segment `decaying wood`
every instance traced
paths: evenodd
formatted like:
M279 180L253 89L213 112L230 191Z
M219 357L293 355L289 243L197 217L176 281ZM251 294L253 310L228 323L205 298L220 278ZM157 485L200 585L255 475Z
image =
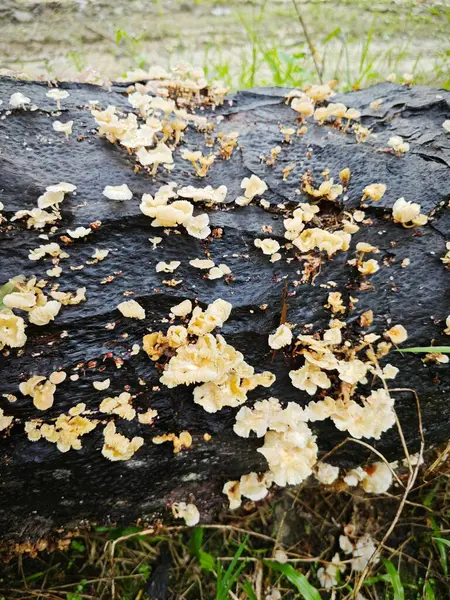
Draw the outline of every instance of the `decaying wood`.
M131 356L132 344L140 344L147 329L159 330L171 307L188 297L204 306L219 296L233 304L232 315L220 332L258 371L271 370L278 377L271 389L259 388L249 394L249 402L271 396L305 405L311 398L291 385L288 373L297 362L284 351L271 352L267 337L283 320L317 331L326 327L331 315L324 307L330 289L323 286L333 280L348 306L351 297L358 300L346 318L350 335L359 330L360 314L372 309L375 321L367 331L381 332L400 322L409 332L408 346L444 345L450 339L442 333L449 308L448 271L440 260L450 237L449 193L450 137L441 126L449 111L450 93L440 90L384 84L334 98L362 111L362 123L377 135L358 145L353 134L308 122L308 132L284 147L272 168L260 159L283 140L278 125L295 126L296 113L283 102L286 90L268 89L238 93L208 117L223 116L215 131L240 131L239 146L229 161L217 159L205 179L198 181L189 163L176 157L172 174L160 169L154 180L142 170L134 174L135 160L121 148L98 137L87 103L90 99L128 109L125 86L115 85L108 89L90 85L60 84L71 93L64 102L62 120L74 119L74 132L69 140L52 130L54 102L46 97L46 84L0 79L0 196L7 219L20 209L32 209L45 187L63 180L76 184L77 193L63 201L61 228L49 238L57 242L64 231L100 220L101 226L92 235L67 246L71 266L86 265L80 270L65 268L58 282L64 291L86 286L87 302L65 308L46 328L28 326L26 347L0 354L0 406L16 420L1 440L0 483L0 537L21 542L89 523L122 524L168 517L167 505L175 501L195 501L204 520L211 518L224 500L221 489L225 481L266 468L264 457L256 452L262 440L240 438L233 433L235 408L209 414L192 402L192 388L181 386L170 390L159 384L159 371L144 352ZM353 252L348 251L323 260L313 285L301 283L302 261L272 263L254 245L254 238L262 236L262 226L272 226L272 237L283 241L283 218L275 205L308 202L308 197L296 193L302 176L308 169L317 182L326 167L335 179L344 167L350 167L351 181L342 206L324 206L332 214L359 207L364 186L382 181L389 189L378 203L367 202L365 225L352 237L352 249L359 240L379 246L380 269L362 286L362 278L345 264ZM101 455L102 427L83 437L83 449L62 453L45 439L31 444L24 432L24 421L42 416L18 390L19 383L34 374L48 375L57 368L80 377L58 385L55 405L45 413L45 420L56 417L80 401L95 411L102 397L118 394L128 385L136 407L157 409L159 415L152 427L122 420L118 427L126 436L141 435L146 444L127 462L110 462ZM138 208L142 193L153 193L168 180L183 185L228 185L227 206L207 209L213 228L223 228L223 234L200 241L184 234L167 236L155 250L147 238L160 234ZM388 361L401 369L394 387L415 389L420 399L425 437L428 446L448 439L450 430L450 378L448 366L422 362L421 356L392 353ZM45 278L49 263L28 261L28 252L44 241L20 222L0 224L0 284L20 274ZM388 219L394 201L401 196L418 203L433 220L421 229L405 229ZM414 394L396 393L396 408L410 452L416 451L420 440ZM268 183L269 211L257 206L238 207L232 202L241 192L240 181L254 172ZM216 263L224 262L232 269L232 278L209 281L189 265L189 260L205 256L205 248ZM347 437L328 421L312 424L322 454ZM187 430L193 435L192 447L175 455L171 444L153 445L154 435ZM123 318L116 308L129 290L148 313L144 322ZM387 459L401 458L403 449L394 427L373 444ZM344 466L363 463L370 451L348 443L331 461ZM101 195L104 186L125 184L134 192L132 201L114 202ZM412 145L409 153L401 158L382 151L391 135L401 135ZM155 272L155 264L159 261L182 260L174 278L183 280L174 288L162 283L173 276ZM39 109L7 113L9 96L21 90ZM183 146L194 150L205 146L203 133L188 130ZM85 264L96 248L110 248L108 259L93 265ZM112 383L106 394L95 390L91 382L109 377ZM284 182L281 171L292 162L295 170ZM384 100L376 111L368 106L376 98ZM17 395L17 402L9 403L7 394ZM408 268L400 266L404 258L411 259Z

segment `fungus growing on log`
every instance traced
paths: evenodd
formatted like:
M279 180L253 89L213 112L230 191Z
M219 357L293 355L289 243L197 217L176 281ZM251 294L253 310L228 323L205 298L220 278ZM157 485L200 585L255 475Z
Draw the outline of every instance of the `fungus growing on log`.
M43 83L0 78L0 179L2 215L0 223L0 446L0 537L11 542L33 541L88 522L128 524L178 516L190 524L211 519L223 504L235 510L243 497L256 502L283 486L299 483L315 473L321 482L360 485L372 494L389 487L391 475L380 462L369 476L361 467L373 457L367 449L346 444L321 463L321 458L347 437L366 438L388 460L400 459L404 450L395 423L398 416L410 453L416 450L420 440L415 393L419 399L424 434L429 445L448 439L450 431L450 372L438 349L425 356L402 353L402 347L449 344L449 138L443 125L450 98L449 92L386 83L343 95L321 85L289 94L275 88L240 92L224 100L224 88L184 83L166 74L160 80L108 87L60 83L57 96ZM72 120L78 134L45 146L40 140L48 133L48 114L63 97L65 118ZM260 160L277 148L276 161ZM22 111L29 100L38 110Z

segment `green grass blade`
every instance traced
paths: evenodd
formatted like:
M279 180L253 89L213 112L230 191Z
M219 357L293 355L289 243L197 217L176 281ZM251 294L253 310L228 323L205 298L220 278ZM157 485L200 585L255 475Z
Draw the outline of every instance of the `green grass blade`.
M436 600L436 598L432 585L428 580L425 585L424 592L424 600Z
M416 347L396 349L397 352L406 353L441 353L450 354L450 346L430 346L428 347Z
M302 574L297 571L290 564L283 564L273 561L263 561L265 565L282 574L294 585L301 595L304 600L321 600L321 597L317 589L309 583L308 579Z
M388 560L384 561L386 570L389 576L390 582L393 588L394 592L394 600L405 600L405 595L404 588L399 574L396 568L392 562Z
M361 55L359 69L360 74L360 78L358 79L362 79L361 74L363 71L364 67L369 51L370 45L372 40L374 29L374 25L372 24L368 32L367 37L364 43Z
M226 572L225 573L224 580L225 582L231 577L234 570L238 562L239 558L240 558L247 543L248 537L246 537L240 545L237 550Z
M242 561L237 569L233 572L226 571L219 584L219 579L218 582L216 600L228 600L228 595L234 585L238 579L242 571L246 565L246 561Z
M450 541L446 539L439 536L440 530L435 518L432 516L428 516L429 520L432 526L434 535L431 539L436 542L442 568L443 571L446 577L448 573L448 560L447 555L448 553L446 547L450 547Z
M204 531L203 527L197 527L192 530L190 537L190 542L189 547L191 554L197 555L201 548L203 543Z
M338 26L338 27L333 30L323 41L323 45L325 45L335 37L337 37L341 32L341 27Z
M227 570L223 573L223 569L218 560L217 577L217 581L216 600L227 600L228 593L238 578L241 572L246 565L245 560L236 568L239 560L247 544L248 537L246 537L238 548Z
M223 587L223 576L224 570L220 562L221 561L217 561L216 572L217 585L216 586L216 600L219 600L220 597L219 594Z
M438 549L440 560L441 565L445 576L449 575L448 574L448 552L446 547L450 548L450 541L444 538L438 537L431 537L436 542ZM438 527L434 523L434 530L439 531ZM432 523L434 520L432 518Z
M258 600L251 583L249 580L246 580L243 586L243 590L246 594L248 600Z
M29 582L39 579L44 577L48 571L40 571L42 572L35 573L24 578L24 581Z
M202 549L203 544L204 530L202 527L197 527L192 531L189 545L189 549L192 555L196 557L199 563L201 569L210 572L214 570L215 564L215 560L213 556L207 552Z
M440 488L440 482L438 481L436 485L430 490L423 500L423 505L428 508L432 508L436 495Z
M198 554L198 558L201 569L210 572L214 570L215 562L214 557L209 553L200 550Z
M433 537L432 539L437 541L449 547L450 547L450 540L443 538L437 537Z

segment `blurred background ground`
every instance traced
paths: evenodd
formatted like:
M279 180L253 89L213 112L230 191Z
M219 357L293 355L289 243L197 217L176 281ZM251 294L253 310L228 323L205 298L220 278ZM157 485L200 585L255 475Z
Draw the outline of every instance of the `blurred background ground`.
M349 488L345 490L305 485L274 494L258 505L250 503L233 515L225 509L216 523L199 528L161 527L141 536L141 528L91 527L86 532L74 532L63 548L31 558L28 553L16 556L0 570L0 600L214 600L277 600L310 599L441 600L449 599L450 496L448 447L430 453L397 521L396 516L404 491L397 485L381 496L368 496ZM302 23L292 0L245 1L173 0L138 1L66 0L0 0L0 72L22 72L35 79L96 79L121 79L129 69L148 68L152 63L171 67L182 61L203 67L209 79L218 78L234 89L264 85L300 86L312 81L337 79L339 88L345 90L370 85L396 72L398 82L413 77L414 82L450 88L450 2L393 0L296 1ZM382 559L372 567L357 596L360 574L346 570L332 590L326 588L318 570L328 565L339 548L339 535L351 530L356 540L367 534L379 543L395 521L395 528L382 549ZM405 469L399 477L404 484L409 474ZM306 41L304 25L312 43Z
M86 69L95 69L104 78L116 79L132 68L157 64L174 66L182 60L203 67L210 78L218 77L235 89L259 85L298 85L319 78L293 0L258 0L253 2L242 0L117 0L112 2L105 0L0 0L1 35L0 40L0 69L23 71L35 77L69 79L82 76ZM317 53L315 58L323 80L337 79L342 89L369 85L395 71L400 81L404 74L413 74L415 82L450 87L450 2L446 0L344 0L337 2L322 0L297 0L296 4Z

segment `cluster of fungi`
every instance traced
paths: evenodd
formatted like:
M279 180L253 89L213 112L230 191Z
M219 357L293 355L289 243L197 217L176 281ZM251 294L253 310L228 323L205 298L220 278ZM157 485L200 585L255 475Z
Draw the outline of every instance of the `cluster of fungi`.
M267 461L266 471L245 473L237 480L222 482L232 510L239 508L243 497L256 502L266 496L271 486L297 485L313 474L321 483L330 484L340 479L350 486L359 485L368 492L380 493L392 484L392 467L380 460L368 469L354 468L341 475L338 467L321 461L312 423L329 419L337 429L357 439L377 440L397 422L393 399L387 382L396 378L399 369L388 361L397 347L407 341L408 333L400 322L383 331L367 332L375 317L371 310L359 314L359 336L347 333L347 317L359 301L351 296L347 304L333 281L327 282L323 307L329 314L328 328L311 332L309 324L291 322L284 311L278 327L267 334L267 353L283 353L296 363L288 372L292 387L306 393L311 400L305 405L270 396L247 405L247 393L263 386L269 392L277 376L270 371L259 372L245 358L245 348L235 348L218 332L233 312L233 304L212 294L210 304L201 306L196 297L188 297L172 307L157 329L148 330L146 309L135 299L127 299L116 306L122 320L137 319L142 326L142 343L133 345L128 360L142 352L157 366L161 389L192 385L192 402L211 414L228 407L236 408L233 436L263 438L259 451ZM163 176L164 182L153 194L145 193L138 201L141 213L149 218L150 244L163 255L165 240L172 236L190 236L198 241L203 254L188 261L192 279L221 280L233 286L234 276L225 256L216 262L208 250L208 241L226 235L226 229L211 227L210 214L257 206L283 220L284 237L271 237L272 225L265 225L248 252L262 253L275 272L280 261L292 266L292 286L312 286L323 262L345 253L346 267L359 277L361 290L370 286L370 277L384 267L379 248L363 240L353 245L351 236L371 223L364 210L367 201L377 203L388 191L386 182L366 180L359 208L344 210L341 201L352 184L354 176L345 164L334 179L326 168L319 183L308 171L299 176L298 203L269 203L270 186L254 173L240 181L241 195L231 198L225 182L216 187L203 183L219 162L226 164L239 149L239 131L220 131L221 117L214 117L214 109L228 102L227 90L218 83L208 84L202 72L186 67L170 72L154 66L145 79L127 87L129 110L112 106L99 107L96 101L89 108L97 127L97 135L128 155L136 172L153 179ZM65 231L61 207L68 202L83 200L73 182L56 182L41 192L34 208L17 211L10 219L0 215L2 227L23 227L36 232L37 245L28 256L36 265L48 263L44 278L15 276L0 288L0 349L5 357L24 350L29 325L43 328L73 305L89 301L89 286L62 291L57 281L64 269L95 269L99 262L108 261L109 248L97 249L83 267L70 263L80 245L101 235L100 220ZM135 421L145 429L158 421L158 411L151 408L143 411L133 405L133 396L126 388L107 397L110 379L99 379L92 384L101 397L98 408L79 402L56 418L46 419L45 412L58 402L58 386L68 378L75 387L79 376L60 369L47 374L35 373L17 385L17 392L28 398L43 415L23 422L29 441L54 444L60 452L81 450L84 437L97 428L103 428L103 457L110 461L128 461L137 456L145 441L140 435L129 438L118 432L121 421ZM280 143L260 159L271 168L294 141L305 135L311 122L354 138L358 144L364 144L373 133L361 124L361 111L332 101L334 93L331 85L314 85L289 93L285 100L296 117L296 127L279 124ZM390 218L399 228L425 228L430 221L418 204L399 197L394 204ZM181 282L176 270L187 259L181 255L175 260L159 260L155 268L164 286L176 288ZM187 451L194 443L188 430L153 437L153 444L171 443L175 453ZM137 202L127 184L105 186L103 194L112 204ZM411 146L399 136L392 136L382 151L391 154L393 161L403 161ZM173 502L172 512L192 526L201 518L194 503ZM29 98L18 91L11 96L9 116L35 108ZM197 185L180 186L170 178L180 165L197 179ZM56 102L56 117L70 92L53 87L46 95ZM206 142L200 150L184 144L189 131L196 131ZM18 421L0 408L0 429L5 433ZM71 137L73 122L53 121L53 131ZM446 363L449 357L439 352L428 352L423 362ZM342 549L360 559L362 553L342 540ZM442 333L450 336L450 316L442 315ZM450 246L442 257L442 269L450 266ZM283 180L293 177L294 163L283 170ZM235 258L247 259L237 247ZM204 434L205 443L214 443L209 434ZM18 399L14 394L6 395L10 403ZM372 108L377 111L382 100L376 100ZM304 267L298 272L298 257Z

